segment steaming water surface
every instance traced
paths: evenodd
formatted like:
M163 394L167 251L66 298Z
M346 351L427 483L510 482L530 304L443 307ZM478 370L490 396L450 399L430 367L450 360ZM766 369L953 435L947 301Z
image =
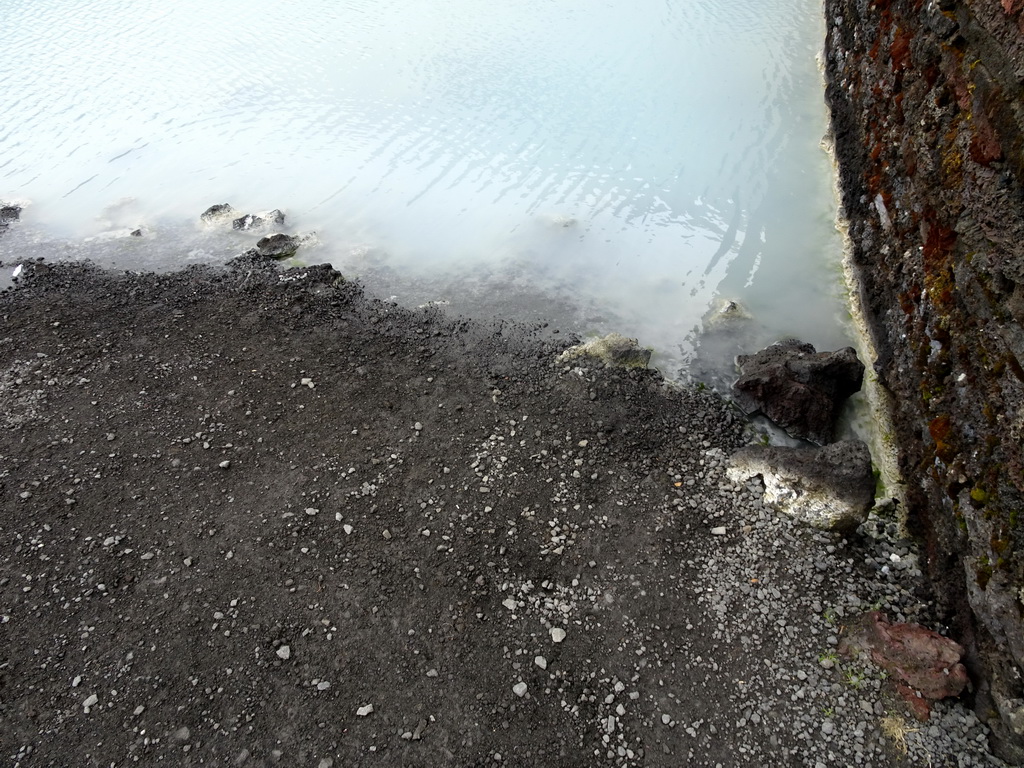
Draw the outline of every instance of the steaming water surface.
M22 223L0 241L4 262L35 255L87 257L133 269L222 259L252 244L246 235L200 230L196 216L211 203L227 202L244 211L282 207L296 231L317 231L322 244L303 258L330 262L409 303L444 299L460 310L501 309L502 313L567 322L584 331L618 330L656 347L668 373L693 361L708 314L720 299L740 300L752 316L744 333L763 341L790 333L829 348L845 343L829 160L819 146L827 126L815 56L824 36L818 0L600 0L310 0L292 4L231 0L216 3L95 0L0 0L0 79L6 90L0 133L0 199L31 199ZM145 238L116 237L141 224Z

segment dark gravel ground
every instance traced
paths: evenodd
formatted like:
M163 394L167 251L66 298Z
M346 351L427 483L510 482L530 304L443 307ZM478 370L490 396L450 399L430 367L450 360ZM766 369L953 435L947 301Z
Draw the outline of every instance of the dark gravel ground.
M84 265L26 264L18 285L0 298L0 760L11 766L225 765L368 766L990 765L985 731L961 704L939 707L929 724L912 722L880 673L842 661L833 653L847 620L872 605L899 619L930 621L913 547L883 518L852 538L801 529L762 506L758 491L726 479L727 454L752 439L737 411L709 390L670 386L653 370L615 370L590 359L558 360L569 343L549 328L474 322L377 301L324 265L287 271L243 259L228 269L200 268L167 275L109 273Z

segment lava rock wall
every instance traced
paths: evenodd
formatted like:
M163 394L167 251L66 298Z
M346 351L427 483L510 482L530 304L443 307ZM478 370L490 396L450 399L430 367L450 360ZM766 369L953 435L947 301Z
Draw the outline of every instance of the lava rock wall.
M925 541L929 573L943 616L968 648L978 713L994 729L1005 757L1024 761L1024 451L1024 14L1024 0L825 0L827 93L845 217L849 226L852 267L859 281L861 306L878 356L874 366L880 383L893 394L895 434L910 526Z

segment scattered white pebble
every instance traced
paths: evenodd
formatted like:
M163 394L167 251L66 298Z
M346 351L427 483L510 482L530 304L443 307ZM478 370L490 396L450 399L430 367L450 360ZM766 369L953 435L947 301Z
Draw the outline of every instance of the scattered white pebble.
M513 686L513 691L517 697L521 697L525 696L528 687L525 682L520 682Z
M356 712L357 716L363 717L367 716L372 713L374 709L372 704L368 704L358 708Z
M554 643L561 643L565 639L566 635L565 630L559 627L555 627L551 629L551 638Z
M711 534L717 536L724 536L726 533L726 527L722 526L716 527L711 529Z
M534 660L535 665L542 669L547 669L547 661L545 657L537 655Z
M289 659L291 654L290 646L286 645L281 645L276 651L276 655L283 660Z

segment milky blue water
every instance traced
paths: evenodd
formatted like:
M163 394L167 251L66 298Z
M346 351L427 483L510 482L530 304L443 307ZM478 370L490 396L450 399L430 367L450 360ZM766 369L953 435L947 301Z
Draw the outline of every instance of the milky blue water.
M22 224L0 240L0 260L55 254L141 269L219 260L252 244L246 235L201 229L197 214L213 203L229 202L244 212L281 207L294 231L316 231L322 244L303 256L309 262L329 261L401 302L449 301L456 310L494 309L601 333L617 330L653 346L670 374L693 359L708 317L722 299L741 301L759 340L793 333L826 348L846 343L830 163L819 144L828 127L816 57L824 39L820 2L811 0L355 0L297 2L104 0L0 0L0 78L5 92L0 120L0 199L30 199ZM145 238L120 238L126 230L141 226Z

